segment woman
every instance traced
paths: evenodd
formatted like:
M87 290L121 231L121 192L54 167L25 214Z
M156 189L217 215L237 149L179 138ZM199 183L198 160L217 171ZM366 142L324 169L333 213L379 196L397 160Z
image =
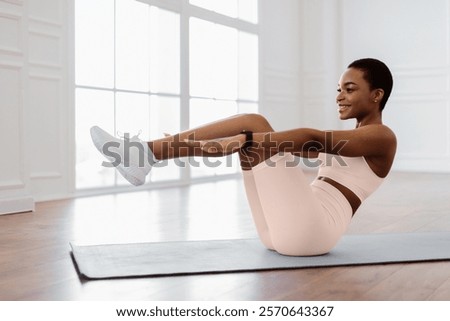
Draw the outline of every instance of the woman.
M160 160L189 156L223 156L235 152L239 153L246 192L259 237L265 246L282 254L300 256L319 255L329 252L345 232L353 216L363 201L378 188L390 171L396 151L396 138L393 132L382 123L382 112L391 93L393 82L391 73L385 64L375 59L368 58L354 61L342 75L338 85L337 103L340 120L356 119L355 129L349 130L327 131L305 128L276 132L264 117L258 114L239 115L212 123L171 136L148 142L142 142L136 137L120 141L96 126L90 130L96 148L108 158L126 179L135 185L143 184L151 168ZM316 179L310 184L300 167L296 166L294 155L310 158L318 158L321 162ZM138 157L144 151L147 158L145 162ZM129 151L127 158L127 145L139 147Z

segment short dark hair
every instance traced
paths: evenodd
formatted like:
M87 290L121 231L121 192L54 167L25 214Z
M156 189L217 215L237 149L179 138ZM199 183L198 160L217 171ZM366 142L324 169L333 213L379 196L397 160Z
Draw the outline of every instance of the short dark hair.
M378 89L380 88L384 90L384 94L383 98L380 103L380 111L383 110L391 93L393 85L393 78L391 73L389 69L386 64L377 59L369 58L365 58L356 60L349 65L348 68L353 68L361 70L364 74L364 78L369 84L371 90Z

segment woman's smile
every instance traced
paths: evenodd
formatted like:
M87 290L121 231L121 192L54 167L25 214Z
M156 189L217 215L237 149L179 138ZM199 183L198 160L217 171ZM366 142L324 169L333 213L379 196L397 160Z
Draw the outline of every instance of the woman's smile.
M351 105L343 104L339 104L338 107L338 112L344 112L351 108Z

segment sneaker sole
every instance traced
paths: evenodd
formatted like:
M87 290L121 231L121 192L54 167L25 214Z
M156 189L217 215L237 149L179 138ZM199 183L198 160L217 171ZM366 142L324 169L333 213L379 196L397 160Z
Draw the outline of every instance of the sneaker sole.
M129 171L121 164L114 166L125 179L130 183L135 186L139 186L144 184L145 182L145 176L142 172L140 176L144 176L144 178L143 179L138 177L139 176L134 175ZM108 161L112 162L116 159L114 159L104 154L103 150L104 142L103 144L104 139L100 138L98 134L91 130L91 138L95 147ZM142 169L138 168L136 169L140 170Z

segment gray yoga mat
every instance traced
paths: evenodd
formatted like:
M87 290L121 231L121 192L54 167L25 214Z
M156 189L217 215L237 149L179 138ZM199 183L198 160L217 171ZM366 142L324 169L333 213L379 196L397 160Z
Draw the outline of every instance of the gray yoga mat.
M307 257L296 257L284 256L272 251L265 249L258 239L217 240L152 243L141 243L94 245L77 245L71 242L72 252L80 273L86 277L92 279L147 276L157 276L208 273L236 272L266 270L338 266L444 260L450 259L450 232L428 232L421 233L345 235L334 249L327 255Z

